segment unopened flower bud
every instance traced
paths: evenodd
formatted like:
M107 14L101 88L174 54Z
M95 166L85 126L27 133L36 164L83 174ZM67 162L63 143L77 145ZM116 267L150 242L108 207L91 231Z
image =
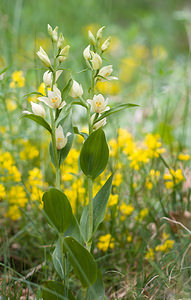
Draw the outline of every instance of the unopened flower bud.
M44 118L46 113L45 112L44 107L42 105L38 104L35 103L31 101L32 110L34 114L40 116Z
M86 47L83 52L83 55L86 60L90 60L91 59L90 46L90 45Z
M90 30L89 29L88 34L89 40L91 45L95 45L96 44L96 40L94 36Z
M107 65L109 66L105 66L101 68L98 74L100 76L105 78L109 76L111 74L113 70L112 65Z
M43 49L41 46L40 49L37 53L37 54L42 62L43 62L46 67L51 67L51 63L49 58L47 54Z
M111 43L111 38L109 38L111 37L107 38L103 44L102 43L101 49L103 52L107 50L109 47Z
M104 26L100 28L97 32L96 36L98 40L102 38L102 33L105 28L105 26Z
M102 64L102 60L100 56L96 53L95 53L92 51L91 50L92 57L91 61L93 69L96 70L100 69L100 68Z
M58 27L57 25L53 31L52 27L48 24L48 32L51 37L53 41L53 42L57 42L58 38Z
M69 97L70 96L74 98L77 98L82 96L83 94L83 89L81 85L81 83L80 85L77 81L73 80L73 84L69 93Z
M59 55L59 61L62 62L66 60L68 56L70 46L68 45L64 47L61 51Z
M64 48L64 37L62 33L61 32L57 43L57 48L60 49Z
M72 135L70 134L72 133L68 132L65 137L63 130L63 129L61 125L59 125L57 129L56 127L55 135L56 139L56 146L58 150L59 150L63 149L66 145L67 144L68 136Z

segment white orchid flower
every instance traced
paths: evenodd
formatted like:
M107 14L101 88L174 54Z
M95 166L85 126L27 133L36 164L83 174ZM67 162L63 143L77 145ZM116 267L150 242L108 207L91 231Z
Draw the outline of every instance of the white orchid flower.
M65 137L63 130L63 129L61 125L59 125L58 128L57 127L55 132L56 140L56 146L58 150L60 150L64 148L66 146L67 142L68 139L67 139L71 134L72 133L68 132Z
M98 74L98 76L100 76L106 78L108 80L118 80L118 78L113 76L108 76L113 72L113 68L112 65L107 65L109 66L105 66L101 68ZM104 79L103 78L99 78L99 80L104 81Z
M48 97L39 97L37 98L38 100L43 102L47 105L52 108L59 108L59 109L63 108L66 104L65 100L64 102L63 100L61 104L61 102L62 98L61 100L61 93L59 89L54 85L53 87L53 91L48 91Z
M47 87L51 87L52 86L53 74L51 71L46 71L43 76L43 81ZM59 77L62 73L63 72L62 70L58 70L56 73L55 83L57 81Z
M105 111L109 110L110 108L111 107L107 106L108 102L108 98L105 100L103 96L104 95L99 94L98 95L94 95L93 100L88 99L87 101L91 106L91 107L95 113L103 113Z
M78 81L73 80L73 84L70 90L69 95L70 96L73 98L77 98L82 96L83 94L83 90L82 85L77 82Z
M34 114L40 116L44 118L46 114L43 106L39 104L37 104L31 101L32 110Z
M46 67L51 67L51 63L49 58L47 54L43 49L41 46L40 49L37 53L37 54L40 59L44 64Z

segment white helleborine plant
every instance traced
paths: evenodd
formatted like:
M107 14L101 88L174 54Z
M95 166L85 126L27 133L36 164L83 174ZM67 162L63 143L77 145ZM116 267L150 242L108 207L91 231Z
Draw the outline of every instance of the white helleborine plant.
M43 106L39 104L37 104L31 101L32 110L34 114L40 116L44 118L46 114Z
M68 136L72 135L70 134L72 133L68 132L65 137L63 130L63 129L61 125L59 125L57 129L56 127L55 135L56 139L56 148L59 150L63 149L66 145L67 144L67 140Z
M92 50L91 52L92 58L91 60L92 66L94 70L99 70L102 64L102 60L100 56L98 55L100 54L94 53Z
M49 68L50 66L51 68L51 63L49 58L47 54L43 49L41 46L40 49L37 53L37 54L40 59L44 64L45 66Z
M48 70L48 71L45 72L43 76L43 81L47 87L52 87L53 74L52 72ZM59 77L62 73L62 70L58 70L57 72L56 70L55 82L57 81Z
M105 100L103 96L104 95L99 94L98 95L94 95L93 100L88 99L87 101L91 106L92 110L96 113L103 113L105 111L109 110L110 108L111 107L107 106L108 102L108 98Z
M53 87L53 91L48 90L48 97L39 97L37 98L38 100L43 102L48 106L52 108L56 108L60 109L64 107L66 104L66 102L61 100L61 93L59 89L54 85ZM62 101L62 103L60 102Z
M77 82L78 81L73 80L73 83L69 93L69 97L70 96L73 98L77 98L82 96L83 94L83 90L82 85Z

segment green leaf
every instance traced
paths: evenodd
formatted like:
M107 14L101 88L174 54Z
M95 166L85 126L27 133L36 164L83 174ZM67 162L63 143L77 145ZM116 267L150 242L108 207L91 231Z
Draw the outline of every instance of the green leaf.
M83 239L80 229L80 227L77 220L75 216L73 215L72 221L71 224L67 230L66 229L65 236L70 236L74 237L77 241L81 243L82 241L83 243Z
M85 141L87 139L89 135L87 133L81 132L79 131L78 127L74 126L73 129L74 133L79 135L83 137Z
M48 218L48 220L51 226L56 227L57 230L61 233L63 233L68 229L72 222L74 217L73 215L71 206L65 194L59 190L55 188L51 188L51 189L44 193L43 198L44 210Z
M68 296L64 296L66 295L66 289L62 283L55 281L50 281L52 280L44 282L43 286L44 288L42 291L43 300L56 300L60 299L67 300L75 300L75 298L69 289L68 294Z
M86 300L104 300L105 293L101 270L99 268L96 281L92 286L88 288L87 293Z
M60 239L58 239L57 243L56 241L56 246L53 252L52 256L53 264L57 273L58 273L61 279L64 280L64 271L62 263L62 259L60 243Z
M110 194L112 186L112 183L113 175L111 175L93 199L93 233L95 233L99 225L103 222L105 215L106 209ZM84 241L88 242L88 227L89 217L88 215L89 211L88 204L84 209L81 218L80 223L80 227L84 240Z
M24 112L21 116L22 119L24 117L32 120L43 127L51 133L52 133L52 130L49 124L47 124L49 123L45 121L45 119L40 116L34 114L29 112L25 113Z
M39 92L30 92L32 93L25 94L24 97L28 97L32 95L44 96L46 96Z
M112 114L118 112L127 108L136 107L140 106L139 105L128 103L124 103L126 104L121 104L114 107L103 113L102 114L100 117L95 120L94 124L98 122L104 118L107 117Z
M65 237L64 240L64 251L69 253L69 260L73 267L73 269L75 273L80 280L82 284L84 287L88 287L92 285L96 280L97 276L97 265L95 260L91 254L90 255L89 251L73 238L71 237Z
M72 86L73 82L74 81L70 78L69 80L63 89L61 93L62 97L63 99L64 97L64 101L66 97L67 97L70 90Z
M106 167L108 161L109 155L109 151L104 132L102 129L97 129L99 130L94 131L85 141L82 147L80 155L80 165L82 170L86 176L90 176L93 180L94 179L103 172Z

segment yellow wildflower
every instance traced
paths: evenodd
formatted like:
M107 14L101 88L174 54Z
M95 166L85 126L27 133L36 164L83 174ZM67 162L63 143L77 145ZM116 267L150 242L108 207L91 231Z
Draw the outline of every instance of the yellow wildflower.
M107 248L113 249L115 245L114 242L114 238L111 237L111 234L108 234L100 236L99 240L97 244L98 249L104 252L105 252L109 249Z
M25 84L25 78L22 71L16 71L12 73L12 81L10 82L10 86L11 88L15 88L19 87L20 88L24 86Z
M128 205L124 202L120 205L120 209L119 207L121 213L127 216L131 215L134 210L134 207L132 205Z
M2 183L1 185L0 183L0 200L3 200L4 199L6 195L5 188Z
M153 260L154 258L154 252L152 248L149 248L145 255L145 259L149 260Z
M182 161L186 161L190 159L190 155L188 154L181 153L178 155L178 159Z
M108 206L110 207L116 205L118 203L119 195L118 194L112 195L114 194L111 194L109 199Z

